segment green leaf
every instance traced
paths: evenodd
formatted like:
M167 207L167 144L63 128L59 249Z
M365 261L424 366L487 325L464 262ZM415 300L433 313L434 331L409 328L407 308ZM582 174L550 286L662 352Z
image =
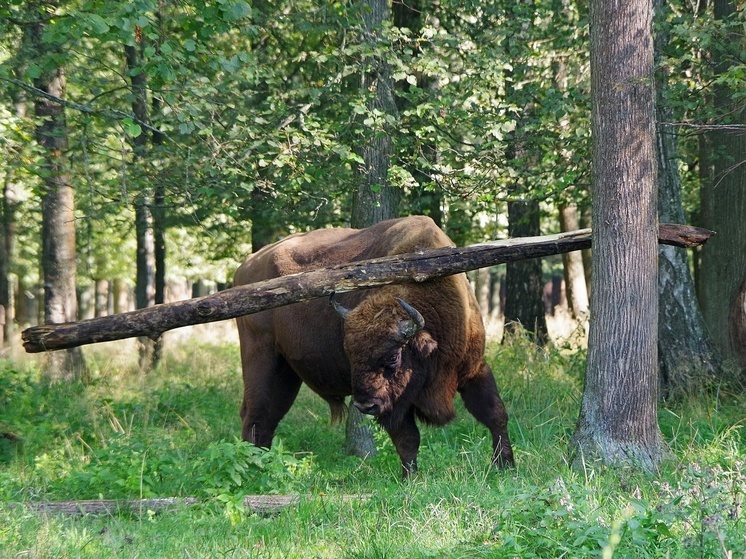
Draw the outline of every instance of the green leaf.
M242 0L240 0L232 5L225 13L225 19L229 21L237 21L248 17L252 14L252 10L250 5L246 2Z
M132 118L126 118L122 120L122 124L127 134L132 137L135 138L139 137L142 133L142 129L140 125L134 122Z
M88 14L87 19L89 27L94 33L99 34L103 34L107 33L110 29L109 25L104 18L99 15L94 13L95 14Z

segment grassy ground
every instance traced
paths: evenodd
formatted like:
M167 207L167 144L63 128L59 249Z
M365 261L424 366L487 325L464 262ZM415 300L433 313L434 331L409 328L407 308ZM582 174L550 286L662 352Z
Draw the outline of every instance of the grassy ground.
M406 483L399 480L400 465L387 436L378 433L379 455L363 461L343 455L343 426L329 424L326 404L305 389L278 431L277 443L269 453L256 453L239 441L240 364L236 345L183 345L169 351L160 371L143 376L121 361L122 352L88 350L95 378L90 386L43 386L33 362L0 362L0 430L19 439L0 438L0 557L148 557L335 557L363 558L468 557L657 557L746 558L746 521L743 509L746 493L744 399L719 396L660 410L660 425L674 453L653 478L626 471L573 472L568 468L567 449L579 406L585 355L568 351L538 351L520 339L503 346L490 346L489 357L511 417L511 432L519 468L508 472L494 471L487 465L490 445L486 430L459 406L458 419L446 428L423 428L419 475ZM31 512L14 504L44 500L159 497L196 495L205 504L170 512L68 517ZM249 512L240 507L243 494L302 494L299 504L267 516ZM339 495L364 494L366 499L342 501Z

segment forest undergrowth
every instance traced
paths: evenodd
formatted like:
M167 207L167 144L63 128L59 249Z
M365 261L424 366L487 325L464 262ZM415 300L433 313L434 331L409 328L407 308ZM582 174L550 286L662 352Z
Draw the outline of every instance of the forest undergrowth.
M490 344L487 354L511 418L510 429L518 466L514 471L496 471L489 466L489 434L458 404L457 420L445 428L423 427L419 474L412 480L401 482L399 461L386 433L376 432L378 455L364 460L343 455L344 426L330 423L326 403L305 388L279 429L272 451L260 451L240 441L241 364L236 343L182 343L171 345L159 370L145 375L121 357L134 353L120 349L86 348L93 379L89 384L44 384L35 359L0 360L0 557L133 557L331 557L368 558L463 557L746 558L746 470L745 397L716 391L683 402L661 405L659 421L672 454L655 475L605 468L574 471L569 468L568 445L579 410L585 352L568 348L538 349L520 336L504 344ZM71 516L33 511L31 503L92 499L138 499L155 497L196 497L200 504L161 512L156 510ZM271 513L256 513L244 506L244 495L299 495L298 503Z

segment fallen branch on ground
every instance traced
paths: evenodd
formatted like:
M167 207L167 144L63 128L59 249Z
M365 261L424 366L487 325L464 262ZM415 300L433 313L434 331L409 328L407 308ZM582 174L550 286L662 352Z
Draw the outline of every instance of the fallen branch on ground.
M148 511L160 512L172 509L196 505L205 502L195 498L164 498L113 500L87 500L56 502L28 502L23 505L33 511L52 514L75 515L98 514L106 514L110 515L122 512L144 513ZM313 495L249 495L244 498L244 505L248 510L260 514L271 514L299 503L301 499L315 499L320 498L338 500L344 502L352 500L366 500L368 496L362 495L323 496Z

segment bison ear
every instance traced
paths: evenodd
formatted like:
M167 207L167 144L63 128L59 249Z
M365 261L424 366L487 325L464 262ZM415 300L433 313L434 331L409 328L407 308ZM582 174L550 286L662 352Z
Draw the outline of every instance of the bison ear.
M410 342L416 351L423 357L427 358L437 349L438 345L437 341L426 331L421 331L416 335L414 336Z

